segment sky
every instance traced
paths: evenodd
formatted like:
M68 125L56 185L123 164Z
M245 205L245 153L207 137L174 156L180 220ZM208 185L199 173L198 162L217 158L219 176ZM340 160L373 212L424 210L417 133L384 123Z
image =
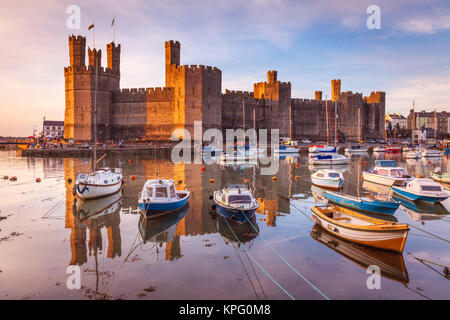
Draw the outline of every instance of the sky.
M386 112L407 114L415 101L416 110L450 110L450 2L439 0L303 0L201 0L177 1L173 0L75 1L40 0L36 1L17 0L2 3L0 14L0 136L26 136L32 134L34 125L41 131L43 117L52 120L64 120L64 67L69 65L68 35L79 34L87 37L87 46L92 47L93 35L88 26L95 21L95 46L102 50L102 65L106 67L106 44L113 40L112 18L116 20L116 43L121 43L121 88L164 87L164 40L178 40L181 44L181 64L198 64L215 66L222 70L222 89L252 91L254 82L266 81L266 70L277 70L279 81L291 81L293 98L314 98L314 90L323 91L323 96L330 96L332 79L342 79L341 91L362 92L366 97L372 91L386 91ZM375 3L380 9L381 29L369 29L367 8ZM66 8L76 4L80 9L80 29L69 29L66 24L70 16Z

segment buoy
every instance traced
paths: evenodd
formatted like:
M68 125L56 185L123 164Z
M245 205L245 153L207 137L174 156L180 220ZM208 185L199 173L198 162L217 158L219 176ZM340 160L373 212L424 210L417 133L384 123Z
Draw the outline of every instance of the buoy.
M210 183L214 183L214 179L211 178L209 181Z
M40 177L39 179L38 177L36 180L37 183L40 183L41 181Z
M131 158L128 162L131 164L132 162Z
M205 171L205 167L203 167L205 166L201 167L201 171Z
M8 180L10 178L8 176L4 176L3 178L4 180Z
M17 181L17 177L15 176L12 177L8 180L13 181Z
M135 175L132 175L131 178L131 180L135 180L136 179Z
M297 168L299 168L299 163L296 163L295 166Z
M249 179L245 179L244 182L245 183L249 183L251 181Z
M295 176L295 180L299 180L301 178L299 176Z
M368 164L366 163L368 162L364 161L362 163L364 166Z
M418 178L423 178L422 174L420 174L419 173Z
M272 179L274 181L278 180L277 179L277 177L273 176Z
M68 184L71 184L72 183L72 179L70 178L68 178L67 181Z
M428 160L428 164L431 164L431 160Z

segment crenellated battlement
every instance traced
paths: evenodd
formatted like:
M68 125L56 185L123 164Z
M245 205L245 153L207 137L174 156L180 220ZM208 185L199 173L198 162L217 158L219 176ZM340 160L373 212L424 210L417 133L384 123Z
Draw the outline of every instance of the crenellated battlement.
M368 103L385 103L385 92L379 91L374 92L372 91L369 97L364 97L364 100Z
M95 67L94 65L84 66L86 65L82 65L80 66L73 66L65 67L64 70L64 75L68 75L76 73L85 74L95 74ZM98 75L101 76L107 75L108 76L112 76L116 77L119 76L119 73L109 68L105 68L100 66Z
M85 43L86 41L86 37L80 35L76 35L76 36L73 34L69 36L69 43L78 42L83 42Z
M174 96L175 89L171 87L153 87L149 88L124 88L113 92L113 102L133 102L158 101L172 101Z
M246 96L253 97L254 93L253 92L245 91L237 91L233 90L225 89L225 94L228 95L235 95Z
M181 47L180 43L179 41L169 40L170 41L165 41L165 47L167 47L165 48L174 46Z

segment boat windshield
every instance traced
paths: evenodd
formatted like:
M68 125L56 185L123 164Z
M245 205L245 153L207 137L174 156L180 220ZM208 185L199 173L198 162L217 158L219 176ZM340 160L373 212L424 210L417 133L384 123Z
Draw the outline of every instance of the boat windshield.
M155 189L156 193L155 191L155 197L160 198L167 198L168 196L167 191L167 187L156 187Z
M235 203L244 204L250 204L251 202L251 197L248 195L231 195L228 197L228 201L231 205L232 203L237 204Z
M443 190L442 189L441 186L427 185L422 185L421 187L422 191L435 191L439 192Z
M402 177L406 175L407 175L407 171L403 169L392 169L391 172L391 176L396 177Z
M329 173L329 177L332 178L339 178L340 176L340 174L338 173L331 172L333 173Z

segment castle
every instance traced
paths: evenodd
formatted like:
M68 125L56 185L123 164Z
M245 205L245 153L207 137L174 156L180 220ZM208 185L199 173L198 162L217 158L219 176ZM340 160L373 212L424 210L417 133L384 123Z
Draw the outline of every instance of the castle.
M102 50L88 48L88 66L85 65L86 37L71 35L69 39L70 66L64 68L65 82L65 110L64 135L66 139L72 138L77 141L93 141L94 98L97 105L97 133L99 141L118 140L132 141L138 139L153 141L169 141L174 129L187 129L193 138L194 121L202 121L202 129L216 128L222 130L225 136L226 129L242 128L245 120L245 128L268 129L279 129L280 138L292 136L293 139L326 139L327 125L326 120L328 111L330 137L333 137L334 125L337 126L338 137L350 140L375 139L384 137L385 92L372 92L369 97L363 97L362 93L341 92L341 80L331 80L332 97L330 101L323 100L321 91L315 91L315 99L299 99L291 97L291 83L278 81L276 70L267 71L267 81L254 84L253 92L222 90L222 73L218 68L209 66L180 64L181 48L179 41L165 41L165 88L144 88L120 89L120 58L121 46L112 42L106 45L107 59L107 68L101 67ZM96 70L97 72L97 96L94 95Z

